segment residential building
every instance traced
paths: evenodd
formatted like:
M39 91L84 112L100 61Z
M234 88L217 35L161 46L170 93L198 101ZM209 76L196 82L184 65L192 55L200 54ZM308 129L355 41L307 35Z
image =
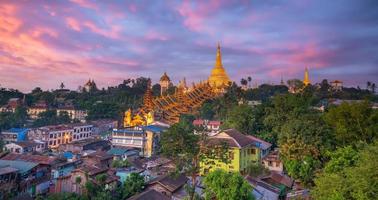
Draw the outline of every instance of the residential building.
M6 150L12 153L16 153L21 154L25 153L42 152L45 150L46 150L46 145L44 142L26 141L21 141L19 142L13 142L5 145L5 150Z
M54 125L50 126L47 126L34 129L33 129L28 133L29 139L40 140L47 143L49 149L50 148L55 149L59 147L59 145L68 143L72 142L73 138L72 138L74 130L72 126L64 125Z
M129 148L113 148L109 150L108 149L107 154L108 154L113 156L114 160L124 160L131 159L135 158L139 156L139 151L135 149Z
M48 109L48 107L46 103L47 102L41 101L32 106L27 109L27 113L30 118L33 119L37 119L41 113L46 112Z
M50 175L44 165L37 162L33 162L20 160L11 160L2 158L0 161L0 168L5 166L17 169L17 174L18 172L19 179L17 180L18 194L25 193L29 193L33 198L38 194L44 194L48 192Z
M19 169L17 168L11 167L8 165L2 165L4 166L0 166L0 199L8 199L10 198L10 194L18 192L17 191L17 182L19 178Z
M96 150L106 151L110 149L111 145L109 141L91 138L86 138L88 139L85 139L74 141L70 143L65 144L61 144L58 148L59 151L62 152L71 152L74 154L81 154L85 151L90 150L98 151Z
M253 140L254 140L254 141L257 146L261 151L260 152L260 158L263 158L268 155L271 149L272 145L272 144L261 139L255 136L251 135L248 135L246 136Z
M128 200L170 200L172 199L167 196L162 194L163 193L157 192L157 191L153 189L149 189L141 193L139 193L129 198Z
M159 148L158 144L160 139L160 135L165 129L165 127L154 125L150 125L146 126L138 127L130 129L114 129L112 133L112 145L117 147L121 147L136 148L140 150L141 156L149 157L155 154Z
M209 135L213 135L219 132L220 131L220 127L222 123L221 121L207 120L197 119L193 121L193 125L199 127L203 127L205 130Z
M9 102L5 105L0 107L0 112L10 112L14 113L17 107L21 106L23 103L23 101L19 98L11 98L7 101Z
M104 133L111 132L113 129L118 127L118 122L117 120L109 119L102 119L98 120L92 121L89 123L93 125L93 134L96 135L100 135Z
M7 144L12 142L16 142L23 141L27 140L27 136L29 129L23 128L12 128L8 130L2 132L0 136L1 136L2 140Z
M283 162L280 160L279 151L278 149L273 150L275 151L270 152L267 156L262 159L262 164L271 171L273 171L281 174L282 172L283 174Z
M147 185L147 189L152 189L172 199L182 199L186 196L185 190L183 186L186 184L189 179L185 176L182 174L177 177L169 175L160 176L154 180L150 181Z
M60 115L65 112L66 113L67 113L70 118L70 119L75 120L79 120L81 122L85 122L85 119L87 115L87 111L83 110L77 109L72 105L65 105L61 106L58 106L57 111L57 115Z
M200 174L204 175L216 169L222 169L226 171L233 171L238 172L245 173L247 169L252 163L256 163L260 161L261 150L260 148L261 144L253 139L245 135L234 129L228 129L217 134L209 137L208 143L211 148L211 146L215 147L221 145L226 144L229 152L228 162L226 163L216 159L208 159L201 162L200 165L201 169Z
M93 133L93 125L89 124L85 124L79 123L77 124L73 124L69 125L72 126L73 130L72 141L76 141L86 139L91 137Z
M330 81L331 89L334 91L342 91L343 86L343 82L339 80L335 80L331 82Z

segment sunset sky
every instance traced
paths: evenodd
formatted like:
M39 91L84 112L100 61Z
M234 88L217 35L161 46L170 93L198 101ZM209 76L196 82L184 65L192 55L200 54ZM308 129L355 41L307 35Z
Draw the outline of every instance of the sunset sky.
M0 87L15 88L25 92L38 86L47 89L57 88L62 81L69 89L76 89L90 78L95 80L98 86L105 87L119 84L122 80L141 76L150 77L155 83L165 71L176 83L185 76L189 82L207 79L215 61L216 45L219 40L222 48L223 63L232 80L239 82L240 78L250 76L259 84L266 82L278 83L282 75L285 80L292 78L303 78L304 67L309 67L311 81L318 82L325 78L330 80L339 79L347 85L365 87L367 81L378 82L378 0L299 0L281 1L277 0L245 1L220 0L204 1L159 1L155 0L137 1L88 1L84 0L58 1L12 1L0 0Z

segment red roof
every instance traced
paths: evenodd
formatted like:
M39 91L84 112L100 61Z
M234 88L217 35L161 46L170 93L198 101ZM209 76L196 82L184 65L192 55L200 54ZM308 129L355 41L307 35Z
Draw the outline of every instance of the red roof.
M57 160L57 158L55 157L50 156L32 155L18 154L10 153L2 158L2 160L6 160L21 161L37 163L41 164L50 165L54 164Z
M197 119L193 121L193 125L200 126L198 125L203 125L204 124L204 120L198 119Z
M208 125L213 125L217 126L221 125L221 121L210 121L209 120Z

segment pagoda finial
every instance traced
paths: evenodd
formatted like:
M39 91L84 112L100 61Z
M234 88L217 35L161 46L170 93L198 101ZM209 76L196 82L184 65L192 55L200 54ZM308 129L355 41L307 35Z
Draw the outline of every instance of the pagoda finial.
M305 86L309 85L311 82L309 78L309 72L307 67L306 66L305 71L303 83Z
M220 67L224 66L222 64L221 53L220 44L219 41L217 47L216 60L215 67Z

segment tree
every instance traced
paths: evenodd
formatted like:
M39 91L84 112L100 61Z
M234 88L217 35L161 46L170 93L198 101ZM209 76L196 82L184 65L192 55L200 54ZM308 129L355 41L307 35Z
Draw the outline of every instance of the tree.
M201 161L205 162L211 160L218 160L227 163L229 159L228 148L225 144L221 144L216 146L210 146L207 140L207 136L204 131L200 127L197 131L198 135L194 134L194 127L191 122L183 118L180 122L173 125L162 135L161 140L161 150L164 155L171 159L175 163L177 168L176 171L178 173L183 173L191 177L191 185L188 185L190 195L189 199L192 200L194 199L194 190L197 184L197 177L200 171L200 163Z
M253 111L252 107L249 106L245 104L235 106L230 109L227 114L227 118L224 122L223 127L229 128L233 128L242 132L251 134L253 131L255 127L254 127L257 120L254 115L252 115Z
M199 112L200 112L200 116L202 119L206 119L211 120L213 119L215 114L213 101L208 101L204 103L203 104L200 109Z
M342 146L351 145L355 145L356 141L360 141L370 143L374 141L377 137L378 133L378 128L377 124L378 118L378 111L372 109L370 103L367 101L359 103L343 103L339 106L330 108L328 112L325 114L324 119L334 130L335 138L337 143Z
M333 170L324 170L315 180L315 186L312 191L312 196L316 199L322 200L335 199L346 199L350 200L371 199L376 199L378 191L378 172L375 167L378 166L378 143L372 143L359 151L357 156L358 160L355 162L342 161L340 166L339 166ZM353 154L349 146L340 151L337 154L349 155L345 157L348 157ZM329 163L327 163L325 169L334 169L329 165L335 166L334 163L341 163L338 161L333 161L333 159L340 160L336 157L332 157Z
M205 199L209 199L227 200L231 199L246 200L253 200L254 198L252 195L252 188L249 184L239 173L235 172L229 173L222 170L215 170L207 175L204 180L205 190Z
M141 192L144 188L145 184L144 179L145 178L137 173L131 173L124 183L122 193L123 191L123 199L125 199L137 193Z
M330 161L326 164L324 170L327 173L336 173L341 171L345 168L355 165L358 159L358 151L357 151L350 146L346 146L346 147L339 148L335 151L327 153L330 157Z

